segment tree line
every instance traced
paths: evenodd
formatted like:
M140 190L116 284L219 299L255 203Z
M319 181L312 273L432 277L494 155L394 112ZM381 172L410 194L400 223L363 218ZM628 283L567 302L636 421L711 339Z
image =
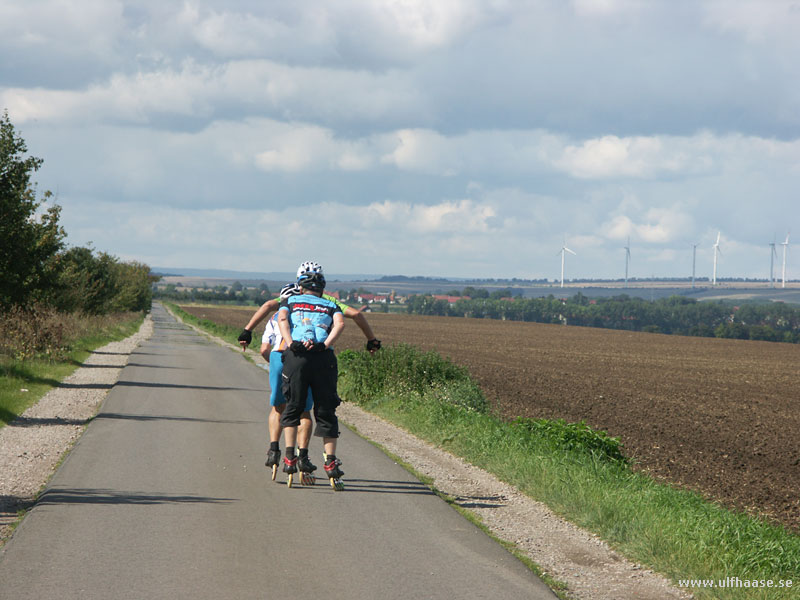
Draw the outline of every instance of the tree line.
M427 295L413 295L407 301L407 311L412 314L467 317L561 324L680 335L758 340L800 343L800 309L783 303L744 303L738 306L728 302L701 301L681 296L673 296L653 301L621 295L605 298L591 299L580 293L566 299L558 299L553 296L538 298L462 298L453 303Z
M66 233L59 222L61 207L51 201L53 194L47 191L39 198L32 176L43 164L42 159L27 155L27 146L4 111L0 124L0 311L7 314L12 308L23 311L37 307L53 308L59 311L92 314L148 310L152 299L151 287L154 280L147 265L133 261L123 262L108 254L89 247L69 247L66 243Z

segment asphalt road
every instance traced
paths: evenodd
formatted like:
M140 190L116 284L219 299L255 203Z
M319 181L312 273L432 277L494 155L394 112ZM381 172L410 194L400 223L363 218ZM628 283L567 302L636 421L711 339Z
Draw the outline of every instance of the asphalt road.
M100 411L0 554L0 597L4 599L124 599L191 598L195 599L318 598L416 599L421 598L554 598L550 590L516 559L371 444L345 429L337 452L344 464L346 491L334 492L324 478L312 487L286 487L283 476L273 483L265 466L267 377L264 371L177 322L158 305L153 310L155 333L133 353ZM321 443L313 438L310 455L321 471Z

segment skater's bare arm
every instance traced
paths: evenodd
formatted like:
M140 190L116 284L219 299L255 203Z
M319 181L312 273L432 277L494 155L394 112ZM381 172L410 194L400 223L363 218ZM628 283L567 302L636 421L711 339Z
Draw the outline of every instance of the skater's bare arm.
M254 314L244 329L247 331L252 332L259 323L270 314L279 308L279 302L273 299L264 303ZM244 350L250 343L244 340L238 341Z
M279 301L272 299L262 304L254 314L246 326L245 329L252 331L261 321L279 308Z
M367 340L375 339L375 336L365 316L359 310L348 306L344 313L344 316L352 319L363 333Z
M344 328L344 318L342 313L338 312L333 315L333 323L331 331L324 343L325 343L326 348L330 348L334 344L336 340L340 335Z
M368 342L367 347L368 351L373 354L382 346L374 334L364 314L357 309L348 306L344 312L344 316L352 319L361 330Z

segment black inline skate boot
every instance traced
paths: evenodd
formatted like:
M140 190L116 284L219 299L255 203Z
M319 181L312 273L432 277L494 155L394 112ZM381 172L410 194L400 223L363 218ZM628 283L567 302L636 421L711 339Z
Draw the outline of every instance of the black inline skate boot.
M268 450L267 458L264 466L271 467L272 471L272 480L274 481L276 478L277 471L281 456L281 450Z
M296 456L292 458L285 457L283 461L283 472L288 474L287 483L287 487L292 487L293 481L293 474L298 472L297 464L299 459Z
M324 466L325 473L329 478L331 486L335 491L341 491L344 489L344 485L340 478L345 474L339 467L342 465L341 461L335 458L328 457Z

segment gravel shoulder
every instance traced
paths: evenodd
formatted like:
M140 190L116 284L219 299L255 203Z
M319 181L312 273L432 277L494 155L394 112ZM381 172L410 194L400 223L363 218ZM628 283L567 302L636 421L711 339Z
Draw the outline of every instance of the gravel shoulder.
M361 435L377 444L432 480L436 489L452 498L455 504L475 515L494 536L513 544L548 575L565 584L569 597L584 600L631 598L647 600L691 598L690 594L673 586L665 578L619 556L601 540L556 516L546 507L473 465L426 443L353 405L346 403L338 409L342 420ZM138 332L125 340L110 344L94 352L78 370L15 421L0 430L0 464L4 465L0 478L0 544L9 537L20 510L27 509L97 411L107 392L114 385L131 352L153 333L149 315ZM247 353L257 364L263 363L257 353ZM223 345L235 348L215 337Z

